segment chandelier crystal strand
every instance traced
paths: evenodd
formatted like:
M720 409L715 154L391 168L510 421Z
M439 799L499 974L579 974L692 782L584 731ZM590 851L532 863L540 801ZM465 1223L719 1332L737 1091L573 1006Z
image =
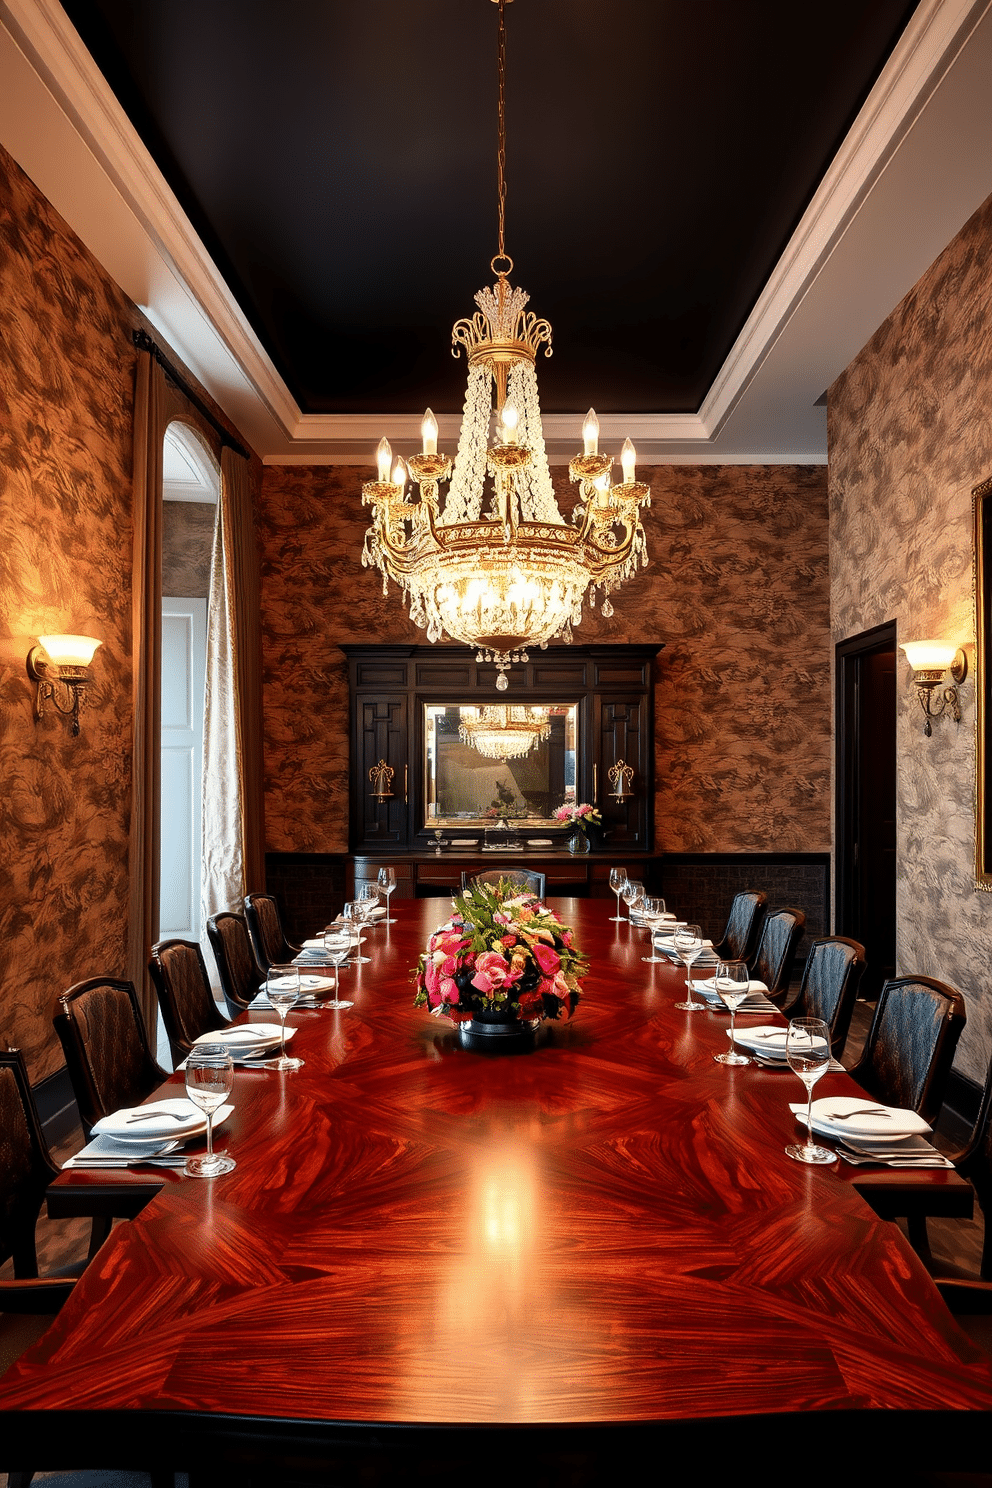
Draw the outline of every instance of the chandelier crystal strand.
M500 760L524 757L539 743L548 740L551 732L550 714L547 709L517 705L500 704L474 708L461 708L459 738L485 757Z
M570 643L573 625L581 624L583 599L602 592L604 617L613 613L608 596L648 558L639 509L650 504L648 485L635 481L635 453L628 440L623 449L623 483L611 485L612 455L598 453L598 423L591 411L583 427L584 448L569 464L570 479L579 486L579 498L569 521L564 521L556 499L545 448L535 367L538 354L551 355L551 325L527 309L529 294L508 282L514 264L505 251L505 0L499 0L497 158L498 253L490 265L496 281L477 292L475 314L453 325L452 354L467 356L468 380L456 461L437 451L437 421L425 414L422 452L409 458L409 475L420 496L414 500L402 460L390 472L388 444L380 444L379 478L362 486L363 503L373 508L361 561L382 571L384 588L391 577L408 597L411 618L434 643L446 636L476 648L477 659L495 664L497 688L504 692L511 663L527 659L527 648L558 639ZM439 488L450 480L442 511ZM495 403L496 431L489 443Z

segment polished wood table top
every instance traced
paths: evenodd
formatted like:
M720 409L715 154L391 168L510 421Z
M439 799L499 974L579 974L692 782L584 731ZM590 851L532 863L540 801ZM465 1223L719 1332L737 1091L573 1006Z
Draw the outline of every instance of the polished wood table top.
M386 1423L547 1426L735 1420L812 1411L985 1412L992 1408L992 1361L964 1339L898 1229L875 1214L858 1187L871 1179L961 1197L956 1174L801 1166L783 1152L798 1131L788 1105L804 1093L791 1072L716 1065L712 1055L727 1047L725 1015L676 1013L681 971L644 963L645 933L609 923L613 901L558 900L592 963L573 1022L544 1026L531 1052L491 1055L464 1050L452 1025L413 1008L409 973L429 932L448 912L443 899L391 905L398 923L371 932L372 964L344 973L353 1009L291 1012L304 1069L290 1074L237 1070L234 1114L217 1138L238 1164L225 1178L201 1182L168 1174L62 1174L51 1195L133 1187L149 1201L133 1221L116 1227L48 1334L0 1383L0 1401L18 1443L35 1440L41 1413L65 1415L80 1430L165 1411L178 1433L194 1418L247 1431L296 1421L311 1441ZM846 1074L827 1074L817 1094L855 1090Z

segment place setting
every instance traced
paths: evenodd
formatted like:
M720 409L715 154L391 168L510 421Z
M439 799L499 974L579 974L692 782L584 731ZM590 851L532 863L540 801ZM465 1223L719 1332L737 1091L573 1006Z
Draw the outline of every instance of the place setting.
M855 1095L821 1098L810 1105L811 1133L836 1143L836 1152L831 1153L831 1159L838 1155L851 1165L882 1165L897 1168L933 1167L950 1168L954 1165L927 1140L933 1128L914 1111L890 1106ZM789 1105L796 1117L806 1117L806 1108L801 1105Z
M234 1159L213 1149L213 1129L232 1115L236 1107L228 1101L233 1082L233 1064L229 1048L213 1034L209 1043L192 1050L185 1068L186 1097L172 1097L138 1106L121 1108L95 1122L89 1143L61 1166L65 1169L122 1169L147 1166L174 1168L189 1177L214 1177L230 1171L236 1166ZM187 1155L183 1149L188 1141L206 1135L208 1148L204 1154Z

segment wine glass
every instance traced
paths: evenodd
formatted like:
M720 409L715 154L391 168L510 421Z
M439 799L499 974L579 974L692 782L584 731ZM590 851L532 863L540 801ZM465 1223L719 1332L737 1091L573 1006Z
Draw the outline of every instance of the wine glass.
M656 896L645 896L641 905L641 914L651 934L652 954L648 956L642 956L641 961L649 963L659 963L667 960L666 957L655 954L654 938L662 921L666 911L664 899Z
M622 897L630 912L644 896L644 886L642 882L628 878L621 890ZM627 922L632 923L632 915L629 914Z
M342 1000L340 996L340 981L341 969L351 950L352 942L350 934L346 933L342 927L333 926L324 931L323 940L325 952L335 969L336 984L334 998L323 1003L325 1007L340 1009L353 1006L353 1001Z
M371 964L371 958L362 954L360 948L362 942L361 929L367 922L362 910L362 901L358 900L345 902L343 909L343 916L347 932L351 935L354 948L354 954L352 958L352 964Z
M747 965L741 961L721 961L716 966L714 984L721 999L730 1010L731 1018L729 1051L714 1056L715 1061L726 1065L737 1066L751 1064L750 1059L739 1052L734 1045L736 1010L747 997L749 990L749 977Z
M617 914L610 918L611 922L620 923L624 922L625 917L619 913L620 905L620 899L623 887L627 880L627 874L625 868L614 868L610 869L609 885L617 898Z
M214 1113L225 1101L233 1088L233 1065L230 1050L222 1044L196 1045L188 1056L185 1074L186 1093L190 1101L205 1113L207 1124L207 1152L201 1156L191 1156L186 1159L184 1171L187 1176L202 1177L217 1176L235 1169L236 1161L223 1153L217 1155L213 1150L212 1128Z
M790 1144L784 1150L794 1160L810 1164L834 1163L838 1154L815 1143L813 1137L811 1110L813 1085L828 1069L831 1057L830 1032L827 1024L822 1020L814 1018L798 1018L790 1021L786 1039L786 1055L788 1064L803 1082L807 1090L807 1141L804 1145Z
M676 928L673 939L675 950L686 969L687 999L674 1005L677 1010L690 1011L706 1011L705 1003L696 1002L692 996L691 966L702 952L703 948L700 926L693 924L686 924Z
M385 894L387 915L383 923L389 925L396 921L389 917L389 897L394 891L396 887L396 876L394 867L381 867L378 871L378 886L380 893Z
M363 882L358 891L357 898L361 906L361 912L366 925L373 929L375 922L372 917L374 910L378 908L379 900L379 889L377 883Z
M275 1009L280 1020L281 1030L280 1052L276 1058L268 1063L267 1067L282 1070L299 1069L305 1063L302 1058L287 1055L285 1045L285 1021L288 1010L297 1002L300 991L299 967L292 964L271 964L266 977L266 994L269 1002Z

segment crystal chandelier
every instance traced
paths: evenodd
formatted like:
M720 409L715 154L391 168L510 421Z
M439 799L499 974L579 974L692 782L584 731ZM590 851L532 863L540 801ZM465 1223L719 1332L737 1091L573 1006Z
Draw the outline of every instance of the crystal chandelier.
M538 707L502 704L468 708L464 707L460 710L459 738L487 758L502 761L527 755L536 744L549 738L551 731L549 711Z
M420 492L416 501L407 494L407 467L383 438L377 447L378 478L362 486L363 503L372 506L372 523L366 534L361 563L381 569L384 595L391 577L408 596L410 617L434 643L447 636L476 648L478 660L496 663L498 690L506 690L510 662L528 660L528 649L558 638L569 644L587 596L592 607L601 592L603 616L613 615L610 595L648 558L639 507L650 505L649 487L635 479L636 452L628 438L621 452L622 483L612 484L613 456L598 451L599 423L591 408L583 424L583 452L569 461L570 480L579 485L579 499L566 523L556 501L543 437L535 365L540 347L551 356L551 325L525 309L530 296L508 282L514 264L505 251L505 0L498 3L498 251L490 264L497 282L476 294L477 313L452 327L453 355L467 354L468 384L455 462L437 450L438 424L429 408L422 422L422 451L409 460L409 473ZM438 486L450 480L442 510Z

